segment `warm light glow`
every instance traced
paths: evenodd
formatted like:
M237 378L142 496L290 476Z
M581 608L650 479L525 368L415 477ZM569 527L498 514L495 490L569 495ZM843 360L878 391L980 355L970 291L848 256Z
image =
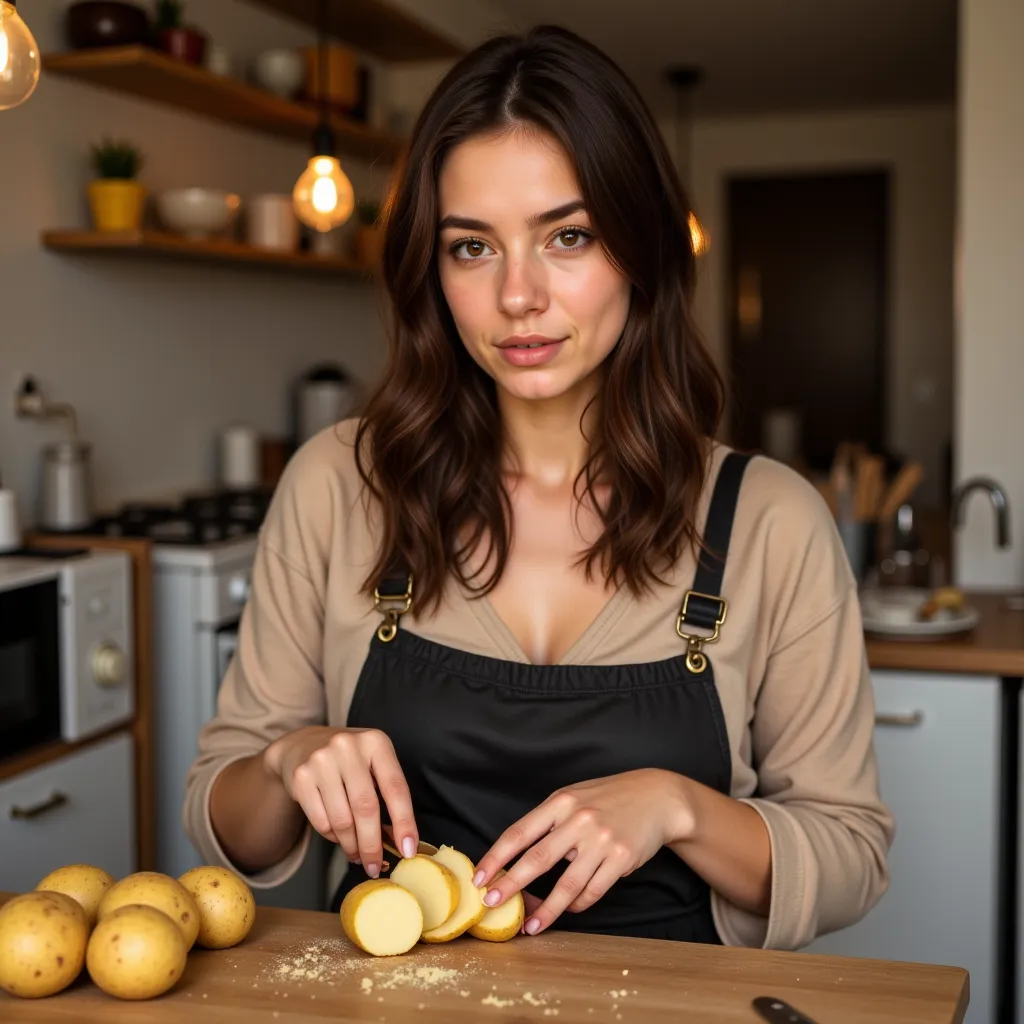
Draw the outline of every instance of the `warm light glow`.
M698 220L695 214L691 211L688 217L688 224L690 232L693 251L696 256L699 256L706 252L709 247L710 241L708 234Z
M26 101L33 93L38 83L40 72L40 58L37 44L31 33L13 5L5 0L0 0L0 110L11 109Z
M318 154L310 159L306 169L298 180L293 191L293 202L295 211L300 220L314 230L325 232L337 227L349 219L355 208L354 190L336 158Z

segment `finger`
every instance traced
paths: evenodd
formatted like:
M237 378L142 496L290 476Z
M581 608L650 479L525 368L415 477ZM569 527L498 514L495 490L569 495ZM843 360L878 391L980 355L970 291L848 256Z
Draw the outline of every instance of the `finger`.
M340 843L331 826L330 820L318 787L315 774L309 765L301 765L293 772L288 789L290 795L300 807L314 829L330 841Z
M339 746L338 755L341 780L353 820L359 858L371 879L379 876L383 855L379 802L369 767L358 748L350 744Z
M503 875L495 880L484 897L484 903L491 907L499 905L549 871L573 849L577 848L578 838L575 831L563 825L547 835L528 849L518 861Z
M512 859L535 844L554 829L561 821L555 802L549 799L507 828L479 862L474 879L474 885L485 885ZM524 882L508 890L510 894L528 883ZM532 881L535 876L531 876L528 880Z
M317 783L319 794L324 806L330 829L329 838L333 837L343 850L347 858L351 861L360 859L356 832L354 826L353 814L336 767L333 763L318 774Z
M370 750L370 770L386 806L391 823L392 836L396 846L405 857L413 857L417 851L419 836L414 816L411 793L392 744L386 737L381 737Z
M524 890L522 894L525 912L523 925L520 929L520 934L525 933L525 923L542 903L541 899Z
M614 868L609 869L607 860L599 853L578 857L566 870L555 884L547 898L529 917L524 924L524 931L530 935L538 934L550 926L568 907L581 902L587 906L593 905L607 890L617 878Z
M567 910L572 913L579 913L591 907L608 892L613 885L623 877L623 872L617 862L612 858L606 858L579 896L569 906Z

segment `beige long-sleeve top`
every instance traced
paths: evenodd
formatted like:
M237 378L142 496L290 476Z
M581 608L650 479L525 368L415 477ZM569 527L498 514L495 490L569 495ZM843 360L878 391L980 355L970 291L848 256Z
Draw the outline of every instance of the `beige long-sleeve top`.
M860 919L888 887L887 856L896 826L880 797L873 740L874 705L856 588L832 518L814 488L787 467L759 455L747 467L736 514L723 586L729 612L719 641L708 648L732 750L732 794L760 813L771 837L772 899L768 918L745 912L713 892L713 914L720 936L726 944L793 949ZM250 596L240 624L238 649L220 689L217 715L202 730L197 758L189 774L183 815L186 831L208 861L231 866L212 829L208 804L215 777L230 762L256 753L287 731L314 724L342 726L380 614L359 591L375 552L374 515L355 468L353 421L311 439L289 462L261 531ZM653 595L639 602L620 588L562 660L561 664L627 664L671 658L683 648L674 626L683 594L695 578L695 559L688 553ZM403 616L401 627L440 644L491 657L529 661L487 599L474 598L453 581L438 612L430 617ZM306 836L282 862L249 879L255 887L280 884L299 868L310 838ZM703 523L715 477L727 449L716 445L698 522Z

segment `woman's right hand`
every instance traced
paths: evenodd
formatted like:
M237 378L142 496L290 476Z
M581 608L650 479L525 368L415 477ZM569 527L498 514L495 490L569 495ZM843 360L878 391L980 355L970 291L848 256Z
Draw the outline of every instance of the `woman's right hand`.
M351 729L311 726L286 734L269 745L263 757L268 770L280 778L289 796L299 804L311 824L320 834L340 845L350 862L362 864L369 877L377 877L383 858L379 793L387 808L398 848L408 857L416 854L418 835L412 807L411 795L391 741L383 732L373 729Z

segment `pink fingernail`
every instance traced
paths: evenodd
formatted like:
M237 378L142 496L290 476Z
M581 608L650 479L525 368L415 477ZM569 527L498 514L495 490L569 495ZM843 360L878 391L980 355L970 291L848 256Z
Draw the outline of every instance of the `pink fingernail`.
M483 901L487 906L492 907L496 905L500 898L500 892L497 890L489 890L483 898Z
M370 864L365 869L367 874L371 878L376 879L379 875L380 870L378 864Z
M539 931L541 924L539 920L535 918L531 918L526 922L525 929L526 933L532 935L536 934Z
M409 858L414 857L417 851L417 845L412 837L406 837L402 843L402 849L404 857Z
M483 882L485 876L483 871L479 869L474 876L472 883L474 887L479 887Z

